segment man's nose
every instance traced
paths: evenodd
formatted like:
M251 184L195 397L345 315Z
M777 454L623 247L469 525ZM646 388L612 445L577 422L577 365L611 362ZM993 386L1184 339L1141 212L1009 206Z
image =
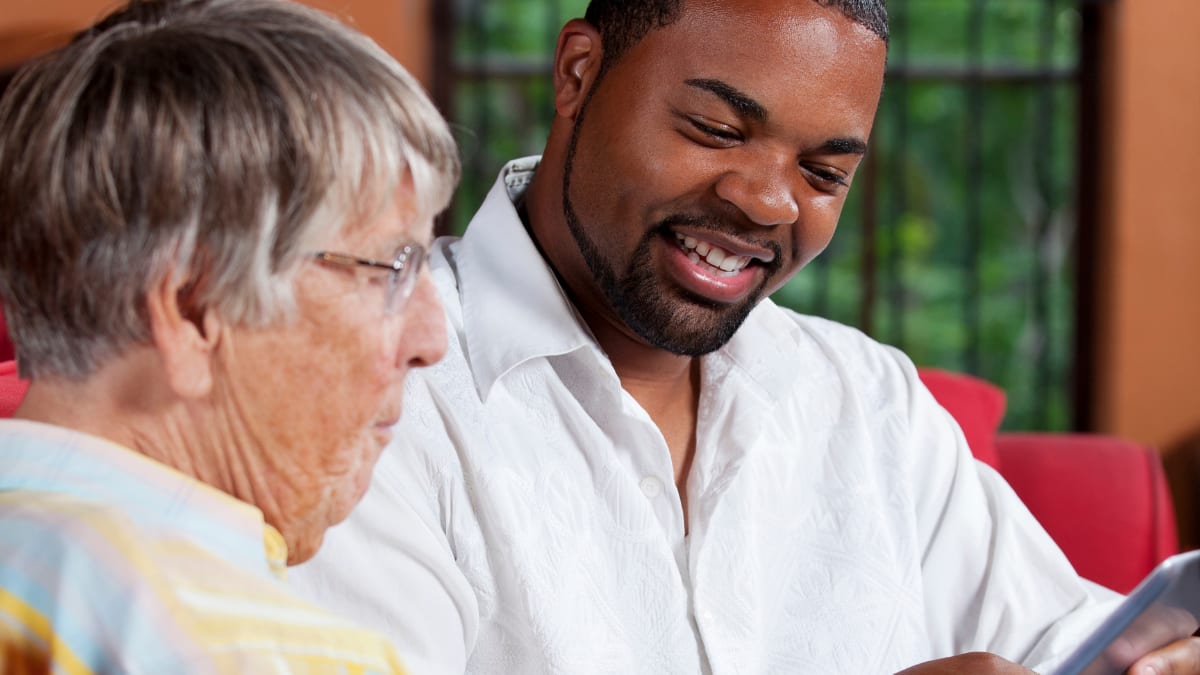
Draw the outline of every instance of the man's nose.
M795 194L795 183L800 177L799 170L793 161L783 162L777 160L753 162L728 171L718 178L715 188L718 197L738 208L749 220L758 225L771 227L792 224L799 218L799 209Z

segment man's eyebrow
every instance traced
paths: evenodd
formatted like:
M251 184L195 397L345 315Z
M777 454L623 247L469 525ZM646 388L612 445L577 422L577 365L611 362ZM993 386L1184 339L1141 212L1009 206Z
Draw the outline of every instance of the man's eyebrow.
M768 116L765 108L757 101L721 80L698 78L684 80L687 85L707 91L719 97L739 114L760 123L766 121Z
M768 113L764 106L754 99L721 80L702 78L685 79L685 84L707 91L717 96L742 116L761 123L767 121ZM815 151L825 154L865 155L868 146L864 140L852 137L831 138L820 145Z
M820 154L840 154L861 155L865 154L867 147L866 142L857 138L849 137L847 138L832 138L823 143L817 150Z

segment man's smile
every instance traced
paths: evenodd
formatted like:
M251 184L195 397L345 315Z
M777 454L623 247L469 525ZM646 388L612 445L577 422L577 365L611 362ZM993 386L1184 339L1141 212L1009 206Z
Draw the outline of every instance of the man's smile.
M774 255L768 251L751 254L746 246L732 243L724 237L706 236L702 233L687 233L676 231L664 234L662 241L672 243L668 250L667 262L669 274L681 287L701 299L719 305L728 305L743 302L761 286L764 272L763 257L773 259Z

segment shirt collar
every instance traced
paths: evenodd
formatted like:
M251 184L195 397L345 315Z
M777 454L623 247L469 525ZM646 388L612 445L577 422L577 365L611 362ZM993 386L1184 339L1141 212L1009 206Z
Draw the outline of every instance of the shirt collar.
M467 353L481 398L485 400L496 380L529 359L589 350L611 371L611 363L601 351L526 230L515 206L524 196L541 158L535 155L511 161L504 166L478 212L473 217L460 243L462 255L457 260ZM710 383L718 383L736 370L760 389L765 401L778 401L793 384L813 345L790 314L765 298L751 313L729 343L704 359L706 368L716 376Z
M796 321L794 314L777 306L770 298L764 298L751 312L730 341L718 350L704 357L705 378L706 386L719 383L728 375L740 374L760 392L764 405L773 406L785 399L794 386L796 379L804 373L806 363L811 365L824 362L815 352L817 346Z
M522 199L541 158L535 156L514 160L505 165L481 207L471 221L460 243L462 255L457 259L465 335L469 336L466 348L480 396L485 400L495 382L512 369L530 359L568 353L580 349L599 351L589 331L583 324L522 223L515 204Z
M111 441L69 429L26 420L0 419L0 491L24 490L65 494L119 509L142 526L188 537L204 548L242 568L267 571L279 577L279 561L286 563L286 545L276 529L265 523L261 510L161 463Z

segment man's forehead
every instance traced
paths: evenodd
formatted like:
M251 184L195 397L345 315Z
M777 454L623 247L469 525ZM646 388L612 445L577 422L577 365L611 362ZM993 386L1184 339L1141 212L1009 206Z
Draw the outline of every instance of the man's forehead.
M648 66L673 68L691 78L713 77L713 73L724 73L715 79L734 82L752 80L764 76L786 80L792 77L797 85L832 74L854 70L877 74L880 85L886 58L886 44L871 29L847 17L839 10L811 0L732 0L725 2L694 0L679 20L648 35L642 49L633 48L630 56Z
M747 120L770 124L802 145L822 144L830 137L864 139L871 128L881 91L886 57L886 43L867 27L848 18L841 11L810 0L733 0L726 2L695 0L680 20L649 35L629 52L634 64L622 86L649 96L652 91L673 92L671 96L706 97L719 101Z
M674 21L650 31L626 53L624 58L646 62L664 59L686 59L688 55L703 51L711 55L723 55L746 64L771 62L778 66L779 52L767 48L790 45L800 53L833 52L856 54L878 53L880 60L886 57L886 43L869 27L849 17L839 9L811 0L693 0L684 5Z
M852 24L882 43L882 38L869 27L834 4L815 0L690 0L682 3L677 19L667 26L692 23L699 25L755 25L779 28L803 29L806 25L814 23L827 25L831 22Z

